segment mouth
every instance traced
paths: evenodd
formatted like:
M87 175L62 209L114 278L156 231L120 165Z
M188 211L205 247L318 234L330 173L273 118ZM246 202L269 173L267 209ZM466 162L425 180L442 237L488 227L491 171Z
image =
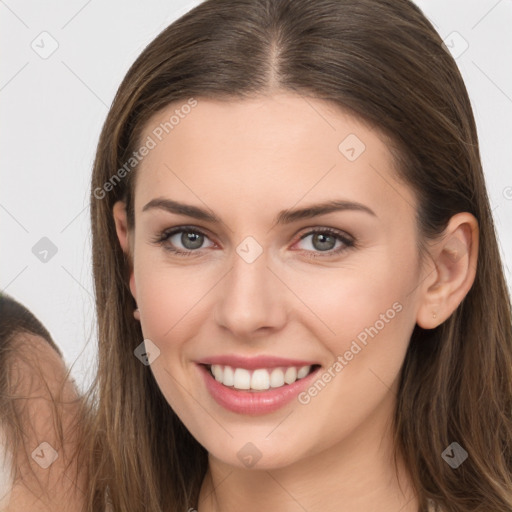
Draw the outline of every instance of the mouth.
M218 364L207 364L203 365L214 379L223 386L236 390L241 390L255 392L259 392L282 388L293 384L297 381L305 378L321 367L317 364L300 366L285 366L269 368L262 368L250 369Z
M277 411L297 398L299 394L312 385L321 368L321 364L304 364L305 361L264 360L240 361L231 359L232 365L227 365L224 361L208 362L204 361L197 364L207 391L212 399L225 410L238 414L255 416L267 414Z

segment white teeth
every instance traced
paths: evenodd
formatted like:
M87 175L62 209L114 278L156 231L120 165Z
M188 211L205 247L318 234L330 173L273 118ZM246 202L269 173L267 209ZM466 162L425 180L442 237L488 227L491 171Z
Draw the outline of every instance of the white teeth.
M223 382L223 370L222 366L218 365L212 365L211 370L216 380L220 382Z
M291 384L297 380L297 371L295 367L291 367L287 368L285 373L284 375L284 379L286 384Z
M251 375L249 371L241 368L236 368L234 374L234 388L242 390L246 390L251 388Z
M299 379L303 378L308 375L309 372L311 367L309 366L304 366L300 368L297 373L297 378Z
M258 369L253 372L251 379L251 389L258 390L265 390L269 389L270 385L270 377L268 371L264 369Z
M299 368L293 367L266 369L257 369L252 371L242 368L234 368L229 366L215 365L211 365L211 373L217 381L226 386L241 390L248 390L263 391L272 388L278 388L283 386L292 384L297 380L305 377L311 372L311 366L304 366Z
M224 367L224 371L222 383L226 386L233 386L234 384L234 373L232 368L228 366Z
M280 387L284 385L284 374L283 370L279 368L275 368L272 372L270 376L270 385L273 389L274 388Z

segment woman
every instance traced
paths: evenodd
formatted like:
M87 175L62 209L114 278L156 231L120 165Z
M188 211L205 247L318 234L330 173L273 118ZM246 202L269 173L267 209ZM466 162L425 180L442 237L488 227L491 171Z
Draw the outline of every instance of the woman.
M511 452L512 344L510 308L480 162L476 129L468 96L456 64L421 11L409 1L279 1L228 0L204 2L168 27L143 51L122 82L103 129L94 168L91 200L94 270L100 336L98 470L91 488L99 502L107 492L115 510L277 510L424 511L435 505L449 511L504 511L512 509Z
M89 430L89 474L85 510L229 512L235 510L424 512L428 510L506 512L512 508L512 339L510 307L479 156L477 135L469 98L456 64L421 11L408 0L207 0L168 27L146 48L128 72L115 97L100 138L92 178L91 211L95 289L99 328L99 370L89 399L95 423Z

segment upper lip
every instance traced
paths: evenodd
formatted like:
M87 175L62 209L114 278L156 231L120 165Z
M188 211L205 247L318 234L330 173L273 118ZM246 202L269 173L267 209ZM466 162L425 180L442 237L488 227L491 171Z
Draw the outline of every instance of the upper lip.
M233 355L220 355L203 358L195 362L199 364L208 365L214 365L212 364L229 366L233 368L256 369L266 368L287 367L293 366L296 367L311 366L319 363L304 360L283 358L279 357L262 355L254 357L248 357Z

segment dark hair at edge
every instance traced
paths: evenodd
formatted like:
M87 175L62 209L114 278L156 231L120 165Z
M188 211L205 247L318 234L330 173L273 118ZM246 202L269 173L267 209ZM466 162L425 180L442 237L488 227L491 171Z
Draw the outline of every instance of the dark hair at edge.
M171 103L204 98L231 100L288 92L327 101L374 127L387 139L396 163L397 177L411 187L417 199L418 253L426 259L425 241L441 236L450 218L458 212L471 212L479 222L480 240L475 282L461 304L446 321L432 331L415 327L403 365L394 424L397 451L403 454L423 511L431 498L447 512L484 511L503 512L512 510L512 352L511 309L481 165L476 127L469 98L457 65L433 27L416 5L405 0L207 0L176 20L145 48L128 72L116 94L99 140L92 179L92 192L104 186L142 144L142 134L152 116ZM136 360L133 351L143 338L139 323L133 319L134 301L128 286L131 258L124 255L117 240L111 209L116 201L125 200L130 228L134 227L133 196L137 170L132 170L100 199L91 194L94 277L99 328L98 416L92 463L97 467L89 498L91 508L103 502L107 494L115 510L182 511L197 505L198 492L207 467L207 451L194 440L163 397L149 369ZM467 460L454 471L441 457L442 451L455 440L470 454Z
M64 355L46 328L30 310L11 296L1 292L0 297L0 426L5 436L5 446L12 458L14 484L23 483L26 489L39 497L50 497L48 486L37 477L33 470L31 454L36 446L27 446L28 431L35 429L31 423L32 415L28 410L29 401L40 397L33 395L26 396L19 390L27 388L29 381L31 391L34 374L38 374L42 380L38 382L46 386L50 394L51 416L48 420L55 431L56 444L52 447L63 457L68 460L65 470L71 473L70 466L74 464L76 458L82 460L84 446L88 447L86 438L84 434L89 416L90 407L79 398L75 402L78 406L76 418L64 428L60 405L71 403L63 398L63 388L69 378L71 368L67 369L62 385L58 390L51 390L36 362L38 356L31 336L39 336L62 360ZM21 464L29 468L37 483L37 489L33 489L33 483L26 482L20 469ZM76 434L80 441L71 452L64 447L68 444L66 435ZM22 362L20 372L18 364ZM76 483L78 475L74 474ZM34 432L38 438L40 433ZM66 474L67 479L73 477ZM32 373L27 373L29 367Z

